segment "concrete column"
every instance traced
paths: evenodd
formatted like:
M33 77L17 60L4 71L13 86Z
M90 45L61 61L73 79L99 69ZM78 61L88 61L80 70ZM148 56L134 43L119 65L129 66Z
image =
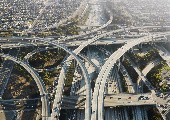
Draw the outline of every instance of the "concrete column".
M123 54L122 59L122 63L125 59L125 56Z
M141 86L140 84L141 88L141 92L143 93L143 81L140 82Z
M120 69L120 58L118 61L118 65L117 63L118 67L118 72Z
M142 45L143 45L141 42L140 47L142 50Z
M130 50L130 51L132 54L134 50L133 49L132 47Z

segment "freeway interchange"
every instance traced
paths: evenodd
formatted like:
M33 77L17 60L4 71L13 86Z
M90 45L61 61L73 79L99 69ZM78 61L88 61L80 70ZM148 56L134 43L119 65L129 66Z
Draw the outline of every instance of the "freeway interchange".
M92 28L85 33L81 33L78 35L73 35L58 39L54 37L48 37L44 38L38 37L31 38L23 37L14 37L0 38L1 51L0 56L5 59L1 71L4 72L1 76L1 86L0 96L4 94L13 66L11 64L15 63L21 66L31 75L37 86L40 94L41 108L41 116L43 120L51 120L60 119L62 110L70 110L75 109L79 111L73 115L70 119L101 120L108 119L112 114L116 115L111 119L128 120L127 116L128 112L126 106L132 107L133 117L136 120L146 120L149 118L141 116L147 116L146 111L140 108L139 106L156 106L161 115L164 120L169 120L170 115L169 114L170 111L169 100L170 102L169 93L163 93L157 90L147 78L147 74L157 65L154 60L146 66L143 70L139 69L132 59L127 55L128 51L133 53L135 46L146 45L148 44L152 46L157 44L170 43L169 36L170 36L169 25L147 25L143 26L137 25L132 25L128 27L117 25L117 29L110 30L109 27L114 21L115 13L112 8L103 8L110 3L118 5L119 2L117 3L106 1L95 0L91 3L88 1L82 1L80 5L74 13L58 23L55 22L44 28L42 27L38 30L50 29L65 23L78 16L82 18L88 10L91 10L86 23L86 26L95 26L97 22L100 27ZM29 64L29 59L35 54L43 51L54 50L58 48L64 50L67 54L67 56L61 64L61 68L57 84L54 90L54 96L51 101L50 96L46 89L43 79L39 75L38 71ZM77 77L77 82L75 78L74 78L76 85L72 81L71 92L75 95L65 96L64 93L66 74L73 60L75 60L77 65L81 72L75 71L75 73L79 73L81 77ZM1 110L18 110L24 106L25 106L24 101L28 101L27 109L36 109L36 105L31 102L35 100L3 100L2 96L0 102L1 105ZM38 49L27 54L22 60L17 58L19 50L14 54L5 54L2 49L14 48L29 47L32 46ZM23 32L32 32L38 21L40 21L47 8L52 6L53 2L51 1L46 1L31 26ZM122 64L123 60L123 57L128 58L134 70L138 75L137 87L134 83L127 68ZM89 56L83 51L95 46L102 55L95 59L96 56L92 54L92 51L88 50ZM145 93L141 92L139 83L143 81L149 92ZM122 45L114 51L107 51L107 46L117 45L118 44ZM163 60L168 61L168 56L165 56L163 49L159 53ZM105 11L109 16L106 21L100 14L101 11ZM120 113L127 117L121 118L119 112L111 109L117 109L117 107L123 107ZM92 71L93 67L97 75L90 74L89 71ZM127 92L123 92L121 87L127 86ZM155 28L156 30L163 29L167 29L164 31L154 32ZM97 63L98 58L104 60ZM132 31L138 31L134 36ZM21 101L18 106L16 101ZM83 81L82 85L79 83L78 81ZM123 79L125 82L124 86L122 84ZM112 91L111 86L115 86ZM40 50L39 47L45 47ZM83 88L82 93L76 91L81 91ZM158 45L157 49L161 49ZM10 69L6 73L6 69ZM94 85L92 85L92 81L94 81ZM112 85L113 80L115 85ZM7 105L7 107L2 107L2 106ZM129 34L128 38L126 34ZM155 61L159 63L161 61ZM120 78L122 74L123 78ZM107 94L109 90L110 94ZM5 64L10 64L9 66ZM137 33L141 31L141 33ZM109 79L113 79L109 81Z

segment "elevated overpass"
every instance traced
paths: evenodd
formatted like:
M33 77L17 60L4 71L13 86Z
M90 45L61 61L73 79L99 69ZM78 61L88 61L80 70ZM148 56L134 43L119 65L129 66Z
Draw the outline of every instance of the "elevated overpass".
M88 42L85 43L86 44L81 46L81 49L83 49L86 46L92 43L91 42L93 42L99 39L100 37L106 36L112 33L111 32L102 34L101 36L100 35L96 37L95 37L95 39L94 38L89 40ZM116 29L115 31L112 31L113 33L112 34L113 34L114 32L119 32L120 30L117 31ZM122 30L124 30L123 28ZM144 40L143 42L145 42ZM82 46L84 46L83 48ZM132 42L133 40L131 41ZM152 40L149 40L152 41ZM129 44L127 43L127 44ZM140 38L139 39L140 39ZM152 39L152 38L151 38ZM41 41L41 40L40 41ZM147 42L147 41L146 41ZM49 44L49 43L48 44Z
M85 117L88 117L85 119L90 119L91 103L91 86L90 81L87 70L86 69L84 65L80 59L80 58L76 56L76 54L64 46L62 45L60 45L54 42L50 42L45 40L39 40L42 41L45 43L49 43L47 44L53 45L60 48L64 50L69 54L70 54L72 59L73 57L76 60L80 67L82 71L84 79L85 79L86 87L86 95L87 99L86 102ZM56 94L55 96L54 103L51 116L52 118L59 117L59 110L62 98L61 99L64 85L65 73L64 75L66 68L66 67L70 65L70 60L67 59L61 70L58 83ZM56 110L57 107L57 112Z
M163 26L140 26L142 27L136 27L122 28L117 30L113 30L109 32L103 33L99 35L97 35L91 39L87 40L89 41L84 40L83 42L83 39L80 43L80 41L76 41L75 40L73 41L74 40L72 39L77 37L75 36L71 38L72 37L67 37L63 39L57 40L54 41L58 42L59 40L61 44L63 44L67 45L67 43L69 43L68 46L77 46L83 44L87 44L88 41L89 44L88 45L92 44L96 45L94 44L99 44L104 45L106 41L106 44L111 44L111 43L115 44L124 43L128 42L129 40L124 39L114 40L115 39L111 40L105 40L104 38L104 41L100 40L98 39L100 39L107 36L111 36L115 34L115 33L124 32L122 31L127 31L135 29L140 29L155 28L159 28ZM21 45L24 44L28 46L34 44L36 45L37 43L37 46L42 46L40 45L46 44L38 40L43 39L41 38L30 38L20 37L22 38L18 37L13 37L15 38L7 38L6 40L3 38L1 38L0 42L2 47L4 46L5 48L5 44L14 43L10 45L12 46L10 47L14 46L18 46L19 48L18 41ZM98 27L97 29L99 30L103 28L107 26L111 22L111 18L107 23L100 27L100 29ZM51 41L55 39L53 38L46 38L46 39ZM84 36L84 34L80 34L82 35L78 35L77 38L78 36L80 37ZM164 26L166 28L170 28L170 26ZM71 40L71 41L63 42L66 40ZM163 40L164 42L168 42L169 41ZM158 40L154 41L154 42L158 42L156 41ZM97 43L93 43L95 42L97 41ZM161 41L160 39L159 41ZM74 42L75 41L75 43Z
M20 65L25 68L25 71L26 69L31 76L32 76L36 83L38 87L40 93L42 105L42 118L43 120L47 120L50 116L50 109L48 97L48 93L47 92L44 84L42 80L38 74L37 75L36 71L32 70L34 69L30 67L32 66L29 66L28 64L21 61L17 60L18 59L9 55L4 54L0 54L0 56L13 61L14 62Z
M149 105L156 105L156 103L152 97L152 94L151 93L139 94L130 94L122 93L120 94L108 94L104 95L104 107L109 107L126 106L132 106ZM62 105L62 109L84 109L84 104L85 106L84 102L86 98L86 96L64 96L63 99Z
M120 48L110 56L108 60L106 61L101 70L96 81L95 87L93 95L93 103L94 103L92 107L92 119L97 119L98 114L100 114L100 118L103 119L103 112L104 114L103 107L103 97L106 80L109 73L113 66L122 55L130 49L135 46L141 43L145 42L149 42L153 40L153 38L159 37L161 36L165 36L170 34L170 32L167 32L163 33L147 36L134 40L131 41L126 44L122 47ZM99 102L94 102L97 101ZM100 89L100 93L99 91ZM101 108L98 108L99 107Z
M65 68L62 68L61 73L62 74L62 77L61 76L59 77L60 78L64 79L64 76L63 75L65 75L63 74L64 73ZM62 83L61 86L58 87L60 88L59 92L56 93L63 93L61 92L63 87L62 86L65 85ZM89 90L90 88L89 86L88 89L85 90L88 92L90 98L92 96L90 95L91 93L90 94L91 90ZM67 51L70 53L70 51L69 50L66 50L66 48L62 46L62 47L59 45L61 48ZM88 105L87 106L89 110L88 111L89 111L88 113L89 115L86 115L88 117L90 114L89 113L90 112L90 109L91 107L88 107ZM88 84L89 80L86 80L87 87L89 84ZM47 41L40 40L40 41L43 41L43 43L46 43ZM56 43L50 43L49 41L48 43L49 43L53 45L55 44L56 45ZM82 48L82 46L80 47L80 49L83 49L84 47ZM69 62L69 61L66 61L66 62ZM70 63L67 63L69 65ZM61 98L60 99L58 99L60 101ZM58 102L55 102L55 103L58 103ZM110 23L110 21L108 23ZM104 26L106 26L105 24ZM61 80L64 81L64 80ZM85 95L88 96L88 95ZM85 73L85 71L84 72ZM87 78L85 77L85 78ZM53 110L55 110L53 109ZM101 28L100 28L101 29ZM88 43L89 44L89 43ZM80 66L81 66L81 65ZM83 67L82 68L83 68ZM85 69L84 69L85 70ZM87 75L86 75L87 76ZM57 90L58 90L58 89ZM89 104L89 103L88 103ZM53 113L53 112L52 113Z
M46 46L50 45L46 43L45 45L43 42L35 42L37 43L31 42L23 42L17 41L19 42L15 41L16 42L9 41L5 41L5 43L2 42L4 41L0 41L0 44L1 48L16 48L23 47L38 46ZM117 39L116 41L116 38L111 38L109 39L101 39L94 42L90 44L89 43L89 47L91 45L108 45L121 44L125 44L130 41L135 39ZM74 40L76 41L66 42L60 42L60 44L62 44L68 47L75 46L79 46L86 42L86 40ZM170 41L169 41L165 39L164 40L160 40L152 41L155 43L169 43ZM17 43L20 42L19 44ZM146 43L148 43L147 41Z
M79 53L80 53L81 50L85 47L91 43L91 40L87 42L84 43L86 44L81 45L75 50L71 53L70 51L65 49L65 47L63 47L60 45L58 45L58 41L51 41L39 40L49 44L56 45L67 51L70 55L70 52L72 56L69 56L67 60L66 61L66 65L65 63L61 70L59 78L60 88L60 92L63 91L64 80L65 76L65 71L71 62L71 61L74 57L76 60L79 60L78 57L75 56ZM86 98L87 98L86 102L85 115L85 119L91 119L91 85L90 81L91 81L89 78L88 73L85 68L85 67L82 66L82 63L79 63L80 66L83 72L84 78L85 78L86 88ZM103 28L105 27L112 22L113 17L111 15L111 19L105 24L99 28L95 30L92 31L98 31L98 30ZM58 99L58 102L57 103L53 102L56 104L60 104L61 102L61 97L56 99ZM80 37L81 36L76 36L76 37ZM73 38L75 38L75 37L74 35ZM53 111L52 114L54 113ZM85 35L87 35L86 33Z

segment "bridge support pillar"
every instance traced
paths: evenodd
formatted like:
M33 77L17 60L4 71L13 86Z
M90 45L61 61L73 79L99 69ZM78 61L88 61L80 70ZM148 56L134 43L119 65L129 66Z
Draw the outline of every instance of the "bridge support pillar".
M118 65L118 72L120 69L120 58L118 61L117 67Z
M125 59L125 56L123 54L122 59L122 63Z
M138 47L141 49L142 49L142 43L137 45L139 46Z
M144 81L140 80L137 86L138 86L137 89L138 94L139 93L143 93L143 82Z
M77 64L76 66L76 61L74 59L73 65L74 63L74 68L76 68Z
M134 50L133 49L132 47L130 50L130 51L132 54Z

